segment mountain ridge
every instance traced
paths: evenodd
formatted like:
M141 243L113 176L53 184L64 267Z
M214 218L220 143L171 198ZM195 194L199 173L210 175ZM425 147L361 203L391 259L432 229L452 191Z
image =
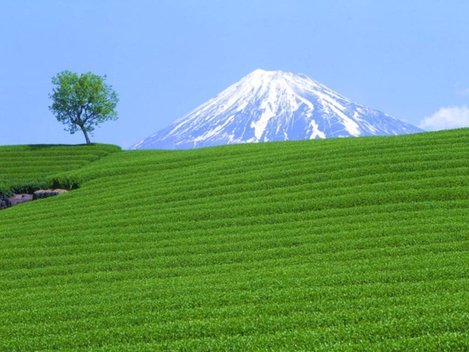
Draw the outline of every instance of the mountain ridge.
M172 124L134 145L131 149L186 149L227 144L266 142L272 141L378 135L395 135L421 132L422 130L382 112L356 103L305 75L281 71L268 71L257 69L241 79Z

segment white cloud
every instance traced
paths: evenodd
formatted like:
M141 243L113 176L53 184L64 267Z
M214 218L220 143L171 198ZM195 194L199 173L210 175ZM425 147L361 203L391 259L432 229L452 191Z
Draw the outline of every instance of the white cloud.
M419 127L425 130L438 130L451 129L465 127L469 127L469 107L465 106L452 106L448 107L443 107L438 110L433 114L422 119L419 125Z

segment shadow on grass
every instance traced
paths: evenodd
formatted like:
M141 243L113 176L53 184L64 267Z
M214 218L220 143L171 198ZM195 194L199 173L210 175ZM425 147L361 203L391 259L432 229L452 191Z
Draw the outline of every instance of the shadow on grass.
M30 144L26 145L27 148L36 150L37 149L44 149L60 147L72 147L91 146L96 146L95 142L90 144Z

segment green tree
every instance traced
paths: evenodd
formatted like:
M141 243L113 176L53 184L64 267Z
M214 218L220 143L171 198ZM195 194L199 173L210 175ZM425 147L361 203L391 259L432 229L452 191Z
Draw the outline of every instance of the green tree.
M117 119L117 112L114 110L118 102L118 98L117 94L110 85L106 84L106 76L99 76L89 72L81 75L68 71L63 71L52 78L52 82L54 86L52 94L49 95L53 102L49 108L58 120L66 126L65 130L73 134L80 130L83 132L87 145L91 143L89 136L94 130L97 125L109 120L113 120Z

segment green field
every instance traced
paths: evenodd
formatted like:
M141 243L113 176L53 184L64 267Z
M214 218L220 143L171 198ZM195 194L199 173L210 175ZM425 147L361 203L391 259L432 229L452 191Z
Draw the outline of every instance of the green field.
M9 351L347 351L468 351L469 343L469 128L450 131L393 137L354 138L228 146L186 151L129 151L112 153L65 174L60 170L47 170L33 179L61 173L60 179L77 181L81 188L57 197L26 203L0 212L0 351ZM31 162L41 159L47 148L31 156ZM7 181L23 177L10 172ZM10 165L22 165L11 156Z
M4 193L19 191L20 192L47 186L48 177L55 174L72 170L79 168L110 153L119 151L121 148L111 145L95 144L97 145L80 145L76 146L58 145L38 145L16 146L0 146L0 195Z

